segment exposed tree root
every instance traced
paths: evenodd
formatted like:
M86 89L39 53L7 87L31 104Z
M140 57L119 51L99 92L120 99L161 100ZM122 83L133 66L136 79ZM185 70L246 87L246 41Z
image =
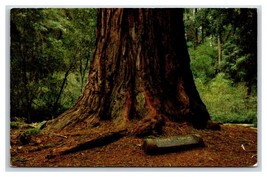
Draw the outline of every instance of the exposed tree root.
M221 128L220 123L209 120L208 119L206 129L217 130L221 130Z
M57 155L63 155L80 151L97 147L106 145L118 140L123 137L127 135L128 131L124 129L125 130L120 130L113 132L109 132L101 135L97 137L81 143L77 145L70 147L63 147L56 149L52 150L54 151L53 154L49 154L47 157L49 158L54 157Z
M155 135L162 134L162 127L164 126L165 122L165 120L162 115L156 115L152 117L148 117L139 122L136 127L132 133L134 135L138 137L143 137L149 135Z

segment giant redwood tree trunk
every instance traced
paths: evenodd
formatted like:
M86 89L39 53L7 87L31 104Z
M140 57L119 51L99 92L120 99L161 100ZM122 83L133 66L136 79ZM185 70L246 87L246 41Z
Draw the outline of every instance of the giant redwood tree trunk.
M197 128L205 128L207 122L210 118L209 114L198 93L195 86L190 68L190 61L186 45L183 21L183 9L99 9L98 14L97 37L95 53L91 61L88 82L82 94L73 107L49 123L47 129L49 131L59 131L64 130L73 131L77 128L91 128L103 120L109 120L113 121L115 126L123 126L127 127L128 123L135 121L136 125L132 133L138 135L153 133L160 133L162 127L166 121L175 121L180 122L187 121Z

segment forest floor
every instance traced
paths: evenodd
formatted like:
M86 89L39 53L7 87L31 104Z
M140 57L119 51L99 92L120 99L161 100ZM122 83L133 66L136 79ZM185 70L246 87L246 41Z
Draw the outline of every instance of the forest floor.
M165 136L192 134L199 134L204 140L205 146L188 150L155 155L148 155L143 151L142 146L143 139L130 136L125 136L116 141L107 145L84 150L63 155L59 155L57 152L77 144L80 142L99 136L105 130L110 130L111 123L106 123L106 125L89 132L83 130L72 133L64 133L47 135L43 134L34 136L29 144L22 145L19 140L22 129L10 129L10 142L11 146L10 153L10 166L13 167L253 167L257 162L257 129L238 125L221 125L221 130L197 130L190 127L185 124L170 123L166 123L165 128L163 130Z

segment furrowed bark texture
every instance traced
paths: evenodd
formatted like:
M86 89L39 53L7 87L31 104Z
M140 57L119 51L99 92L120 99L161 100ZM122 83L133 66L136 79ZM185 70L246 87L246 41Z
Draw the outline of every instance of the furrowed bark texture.
M66 129L72 130L76 127L88 128L94 126L99 120L112 120L119 125L125 125L132 120L138 120L134 134L159 133L165 121L187 121L193 124L197 128L204 128L210 117L205 106L202 102L194 83L192 73L190 69L190 61L188 53L184 34L183 17L183 13L182 9L98 9L97 39L95 53L90 65L89 80L82 94L73 107L51 122L47 129L51 131Z

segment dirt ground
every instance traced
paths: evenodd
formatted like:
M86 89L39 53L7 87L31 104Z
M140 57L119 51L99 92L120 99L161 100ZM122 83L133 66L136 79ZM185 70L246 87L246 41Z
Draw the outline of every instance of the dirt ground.
M10 134L10 141L11 145L10 154L10 163L11 167L253 167L257 162L257 129L236 125L221 125L221 130L197 130L190 127L185 124L167 123L163 131L165 136L192 134L199 134L204 140L205 146L188 150L155 155L146 155L141 146L144 139L130 136L126 136L110 144L64 155L58 155L57 152L67 147L73 146L83 141L91 139L110 129L111 125L108 122L107 125L89 132L82 130L71 134L61 132L60 134L40 135L33 137L31 143L24 145L21 144L18 137L21 132L19 129L11 129Z

